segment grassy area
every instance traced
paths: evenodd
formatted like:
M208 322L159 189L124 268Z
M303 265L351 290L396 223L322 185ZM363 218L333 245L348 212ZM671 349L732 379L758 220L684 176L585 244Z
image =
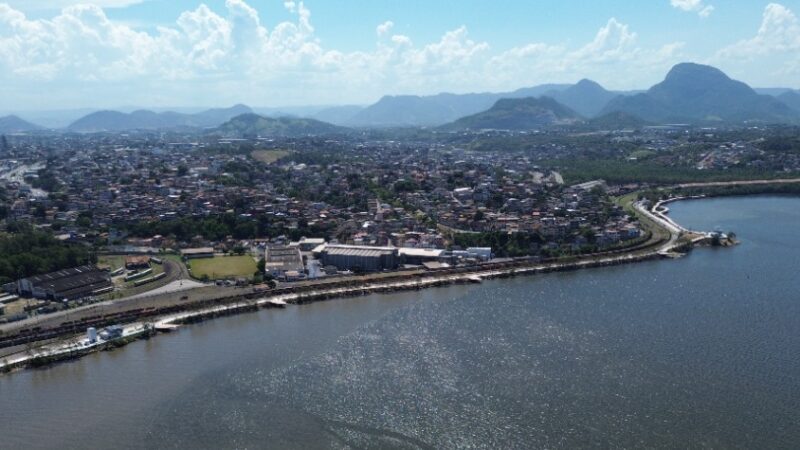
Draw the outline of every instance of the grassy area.
M125 266L125 256L121 255L102 255L98 257L98 265L101 266L105 265L109 267L112 271Z
M647 158L643 160L630 161L619 159L570 159L566 158L555 160L544 160L539 162L541 166L558 168L564 179L566 184L570 185L596 179L603 179L612 184L636 183L673 184L700 182L733 181L783 178L798 176L794 173L783 173L754 168L738 168L710 170L699 170L689 166L667 166L656 158Z
M641 214L635 209L633 205L638 198L639 192L635 192L619 197L617 197L613 200L624 209L628 214L637 218L645 230L646 231L650 231L655 239L669 239L670 236L668 231L661 226L657 224L647 217Z
M222 257L195 259L189 261L189 266L193 277L201 279L206 276L210 279L220 279L238 277L243 277L250 278L257 270L256 261L250 256L229 256Z
M8 304L7 304L4 311L5 316L11 316L25 312L25 308L31 305L36 305L38 300L28 299L20 299L16 301Z
M267 164L271 164L289 155L290 153L289 151L281 150L256 150L251 153L251 157L256 160Z

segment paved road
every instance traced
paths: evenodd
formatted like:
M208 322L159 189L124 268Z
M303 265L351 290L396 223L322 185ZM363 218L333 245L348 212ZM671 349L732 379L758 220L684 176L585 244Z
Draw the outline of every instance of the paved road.
M757 185L784 184L795 184L800 183L800 179L776 179L772 180L750 180L740 181L718 182L711 182L693 183L679 184L671 187L687 188L702 187L738 186Z

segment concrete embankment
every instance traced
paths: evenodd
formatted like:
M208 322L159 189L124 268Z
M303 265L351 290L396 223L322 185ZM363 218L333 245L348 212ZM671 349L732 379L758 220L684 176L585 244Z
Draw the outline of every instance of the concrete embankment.
M101 328L110 325L150 320L163 316L181 312L201 310L243 300L250 300L266 296L277 297L287 294L304 294L323 292L339 292L343 290L362 289L366 286L385 285L397 286L397 282L424 280L436 280L455 275L473 275L501 270L520 269L531 267L558 267L562 270L568 270L571 266L582 267L597 261L608 261L612 259L622 259L626 262L630 261L629 257L650 252L659 245L660 241L649 241L635 246L570 262L543 262L530 258L522 258L486 263L480 265L450 268L430 271L420 270L411 270L318 280L312 282L298 283L276 289L245 289L205 286L176 293L166 293L93 305L77 311L67 311L49 316L42 316L19 324L9 324L0 330L0 349L14 349L47 340L82 333L89 327Z
M575 270L624 264L659 258L659 254L654 252L643 253L575 261L545 264L528 262L514 261L469 268L462 268L439 272L432 272L425 275L408 275L360 284L340 282L332 286L304 289L281 289L236 295L204 301L199 304L181 305L149 311L140 311L137 316L138 324L132 325L132 329L146 327L149 331L145 333L131 333L124 339L91 348L77 346L69 341L9 357L0 363L0 371L7 371L15 368L46 365L66 359L72 359L113 346L120 346L137 339L150 336L160 330L171 330L176 326L228 315L255 311L261 308L279 308L289 304L304 304L338 298L421 289L458 284L475 283L487 279ZM150 316L152 321L142 324L142 314Z
M650 212L641 210L670 232L670 239L654 237L651 232L638 244L613 251L566 260L542 261L536 258L517 258L490 262L478 265L425 271L420 269L311 281L275 289L258 288L248 289L222 289L211 286L205 286L176 293L166 293L132 299L124 302L109 302L80 311L71 321L68 316L47 318L35 322L36 326L19 326L10 334L6 328L0 336L0 349L24 346L29 349L38 342L79 335L89 327L99 328L116 324L152 324L152 332L173 330L176 326L220 316L256 310L265 307L282 307L287 304L301 304L337 298L419 289L463 283L473 283L488 279L618 265L665 257L664 248L674 249L679 231ZM62 345L60 355L69 358L81 356L79 352L65 351ZM0 363L0 370L9 366L7 356L4 363ZM31 364L16 360L16 366Z
M155 335L155 329L148 324L135 324L125 328L122 336L108 340L98 340L90 343L83 339L76 337L13 355L9 355L0 362L0 373L6 373L18 369L43 367L67 360L76 359L95 352L107 350L124 346L131 342Z

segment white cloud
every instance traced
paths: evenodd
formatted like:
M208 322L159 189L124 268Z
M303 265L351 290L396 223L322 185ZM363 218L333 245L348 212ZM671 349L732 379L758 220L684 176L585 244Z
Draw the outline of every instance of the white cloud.
M704 4L703 0L670 0L672 7L688 12L696 12L700 17L705 18L709 16L714 10L714 6Z
M575 49L571 49L562 45L551 45L544 43L534 43L510 49L492 58L487 66L487 72L494 70L492 77L499 82L515 82L529 85L544 82L556 82L575 81L585 77L592 78L609 88L629 89L633 86L646 86L641 80L647 80L651 83L659 79L671 65L679 61L684 44L679 42L667 44L658 49L645 49L638 45L638 35L627 26L612 17L605 25L599 29L591 41Z
M613 18L599 29L592 40L582 45L531 43L502 51L493 51L488 42L472 38L464 26L446 32L434 42L416 43L408 36L392 33L392 22L385 22L375 29L380 38L371 50L345 52L325 47L315 34L311 12L302 1L283 2L293 19L267 26L248 0L226 0L223 12L216 12L204 5L181 13L174 24L143 32L111 19L97 6L70 6L48 19L32 19L11 6L0 4L0 84L14 87L15 94L0 99L0 104L58 101L73 106L112 106L126 103L215 104L245 102L258 105L304 103L368 102L386 93L421 93L503 90L545 82L575 80L588 76L615 89L644 84L641 80L655 81L680 55L682 44L674 42L652 50L640 47L637 34L626 25ZM47 88L49 96L40 95Z
M771 3L766 6L762 16L762 20L759 28L753 37L745 39L723 48L712 58L712 62L726 64L733 68L751 67L756 63L759 68L759 76L780 76L800 74L800 21L793 11L781 4ZM765 79L762 83L769 83Z
M376 34L380 37L385 35L390 32L394 25L395 24L391 21L386 21L376 27Z
M767 5L764 11L761 24L756 35L750 39L746 39L723 49L719 52L720 56L734 58L752 58L758 55L800 51L800 22L795 14L791 10L780 4L772 3Z
M123 8L132 5L142 3L149 0L4 0L3 3L22 11L37 11L60 10L66 7L73 6L80 4L97 6L103 8Z
M603 62L615 60L626 60L635 56L638 51L634 45L637 39L636 33L630 31L628 25L618 22L615 18L611 18L606 25L599 30L593 40L578 50L569 54L567 59L577 62Z

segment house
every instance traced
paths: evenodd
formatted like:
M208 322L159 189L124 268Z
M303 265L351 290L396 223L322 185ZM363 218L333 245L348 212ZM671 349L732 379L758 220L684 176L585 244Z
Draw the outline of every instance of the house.
M125 259L125 265L126 269L131 270L141 269L144 268L148 268L150 263L150 257L146 255L128 255Z

